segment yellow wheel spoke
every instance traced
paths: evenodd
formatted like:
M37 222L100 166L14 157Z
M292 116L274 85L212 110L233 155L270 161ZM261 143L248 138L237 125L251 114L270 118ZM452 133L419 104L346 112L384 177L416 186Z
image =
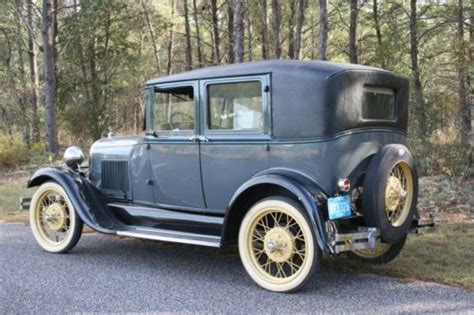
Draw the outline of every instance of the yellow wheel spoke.
M259 222L258 221L257 226L259 226L263 228L266 233L269 229L268 225L266 225L266 224L262 222Z
M286 262L290 268L292 272L292 274L293 274L298 271L298 270L300 266L297 265L290 260L289 260Z
M305 249L299 249L301 250L296 250L295 249L294 254L298 255L303 261L305 258Z

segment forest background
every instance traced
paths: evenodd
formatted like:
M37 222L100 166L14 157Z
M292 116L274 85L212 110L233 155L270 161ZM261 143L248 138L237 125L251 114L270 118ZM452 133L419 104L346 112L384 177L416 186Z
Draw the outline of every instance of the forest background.
M144 105L143 84L147 79L193 69L215 65L269 59L325 60L356 63L384 68L410 78L409 145L416 156L419 172L424 175L442 174L472 176L472 117L473 99L474 1L468 0L223 0L2 0L0 7L0 169L12 169L28 163L41 164L60 153L63 148L71 144L80 145L86 152L92 142L105 135L110 126L119 134L142 134Z

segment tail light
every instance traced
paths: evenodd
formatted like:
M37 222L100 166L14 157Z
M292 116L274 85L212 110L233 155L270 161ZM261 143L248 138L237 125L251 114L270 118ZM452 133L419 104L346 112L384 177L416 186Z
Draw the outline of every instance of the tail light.
M349 191L351 187L350 180L346 178L342 178L344 179L339 179L337 183L338 187L341 192L347 192Z

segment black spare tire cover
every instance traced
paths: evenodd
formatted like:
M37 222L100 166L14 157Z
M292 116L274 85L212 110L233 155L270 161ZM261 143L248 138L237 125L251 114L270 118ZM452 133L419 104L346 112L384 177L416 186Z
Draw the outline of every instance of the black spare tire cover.
M405 237L410 226L416 210L418 191L418 178L415 163L413 157L406 146L399 144L391 144L383 147L376 153L370 162L363 184L362 209L364 214L364 218L368 226L380 228L382 241L389 243L395 243Z

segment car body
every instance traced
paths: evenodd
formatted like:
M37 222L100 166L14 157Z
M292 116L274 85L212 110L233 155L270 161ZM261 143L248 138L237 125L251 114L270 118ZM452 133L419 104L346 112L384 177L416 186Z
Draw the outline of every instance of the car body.
M79 169L80 154L73 150L68 153L78 159L72 161L68 170L47 168L37 171L28 182L29 188L51 182L58 184L80 220L99 232L150 239L218 247L239 242L239 247L246 242L242 226L250 212L268 211L255 205L264 204L282 210L279 217L288 216L282 221L274 220L262 240L267 256L286 264L279 275L268 283L265 274L251 274L249 265L253 258L242 258L247 270L254 280L263 287L275 291L289 291L299 288L307 279L284 283L282 273L293 261L286 262L280 257L294 255L284 250L285 246L297 251L300 245L295 232L288 232L292 216L308 239L314 240L314 260L321 251L336 255L343 251L360 252L382 247L402 247L415 213L417 190L416 168L406 144L408 93L409 82L406 78L381 69L357 65L326 62L275 60L211 67L149 80L145 86L146 112L145 135L123 136L110 136L94 143L91 148L88 175ZM379 217L379 212L388 216L398 211L404 213L398 223L385 228ZM41 211L34 196L31 207L34 213L48 212L49 225L59 210L51 205ZM380 186L368 183L378 180L374 174L387 169ZM363 194L366 189L379 199L371 200ZM32 217L41 227L41 214ZM288 224L285 232L278 222ZM249 225L257 224L248 218Z

